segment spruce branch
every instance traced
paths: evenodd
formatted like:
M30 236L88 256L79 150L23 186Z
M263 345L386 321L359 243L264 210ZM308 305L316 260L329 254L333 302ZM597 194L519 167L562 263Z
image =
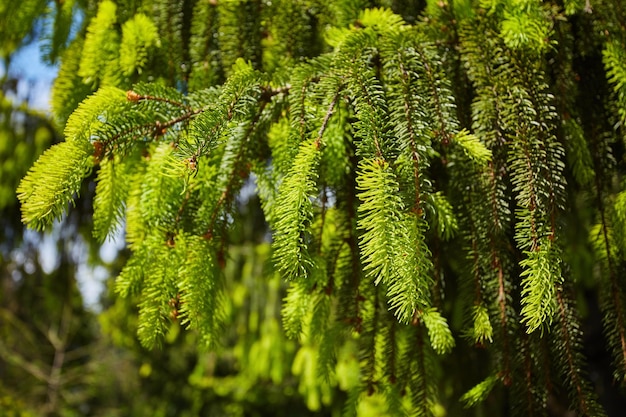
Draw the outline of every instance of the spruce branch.
M570 395L572 403L581 415L585 415L604 416L605 414L596 401L593 391L587 382L584 362L581 357L581 331L579 330L578 319L574 314L570 305L571 301L566 298L565 289L561 286L557 292L558 316L560 324L557 330L556 337L553 343L553 349L557 351L557 359L561 360L562 373L570 391Z
M533 354L533 348L530 339L533 335L522 334L519 341L520 347L520 351L518 354L520 357L521 376L522 379L521 384L522 395L517 400L526 411L526 415L533 416L537 414L538 409L544 409L545 406L541 400L541 394L535 390L534 382L538 375L535 370L536 364L539 360L538 355Z
M560 277L560 268L558 259L553 252L550 242L543 242L535 250L526 252L527 258L520 262L520 266L525 269L521 272L522 282L522 310L521 308L522 319L527 325L529 334L545 324L549 325L557 308L556 299L557 290L555 284L555 277Z
M326 112L324 118L320 127L318 131L317 136L314 143L316 148L320 148L322 144L322 138L327 127L330 119L334 111L339 95L340 87L333 97L327 111Z
M401 76L402 100L402 106L406 123L406 131L408 135L408 139L411 159L413 166L413 183L415 195L413 210L418 213L422 210L421 183L421 172L424 164L422 160L424 158L418 151L418 138L423 132L418 132L419 120L415 120L416 114L419 110L415 108L413 100L415 96L411 86L417 76L409 73L403 61L403 57L401 53L402 49L397 52L398 64ZM403 123L398 123L399 128Z
M190 236L184 235L178 237L177 248L181 253L183 260L179 272L180 279L177 284L180 296L180 320L182 325L197 329L202 343L205 348L212 348L220 343L220 334L225 317L225 312L222 298L223 285L220 272L215 269L216 263L214 251L209 242L199 236Z
M56 145L46 151L33 166L21 182L17 190L17 195L22 204L22 221L30 227L41 231L64 214L68 206L79 192L83 180L91 171L93 165L91 157L94 148L88 143L73 141L68 141Z
M210 240L212 237L212 228L214 227L219 211L224 204L233 194L236 176L236 171L241 169L240 165L246 148L246 145L258 123L268 101L263 101L259 103L259 108L253 119L248 125L243 135L242 142L236 154L235 159L232 165L232 171L227 174L228 178L226 185L215 204L209 223L209 227L204 236Z
M153 95L147 94L142 94L137 92L133 90L128 90L126 93L126 97L129 102L137 103L144 100L147 101L163 102L182 109L188 112L193 110L189 105L178 100L173 99L168 97L161 97Z
M424 341L423 327L417 326L414 334L416 347L415 356L412 360L412 376L410 383L413 405L416 410L416 414L420 416L427 416L429 412L429 403L432 399L429 390L432 385L428 385L428 371L426 345Z
M142 13L137 13L122 25L122 34L120 44L120 55L119 64L121 72L125 75L129 76L136 72L140 74L148 62L148 56L153 48L157 48L160 44L157 28L153 21L149 17Z
M432 348L439 354L449 353L455 344L452 334L444 317L434 308L428 308L418 314L419 320L423 322L428 331L429 336Z
M590 230L590 238L594 246L595 251L598 257L605 265L609 281L609 289L607 297L610 301L608 308L604 309L605 319L604 317L605 331L612 346L617 369L615 374L618 380L626 380L626 316L623 301L622 290L619 284L616 261L617 256L617 248L612 235L607 212L601 193L602 185L600 175L596 175L596 203L599 211L600 221L599 228ZM597 157L593 159L597 171L599 162Z
M312 210L311 195L316 186L317 169L319 162L323 136L338 99L338 92L333 95L315 139L302 143L298 154L288 175L280 186L278 200L274 217L276 221L274 225L275 231L274 251L276 261L280 269L288 279L308 276L313 265L308 252L306 238L312 217Z
M428 85L430 89L430 96L433 102L434 111L439 125L438 129L432 129L436 137L440 138L441 142L445 145L449 143L452 137L449 127L455 128L454 118L448 114L454 107L454 103L450 101L453 96L448 91L445 78L442 80L435 72L434 66L431 60L427 49L420 45L415 47L415 51L420 58L427 77ZM450 94L447 98L444 94Z
M384 131L387 120L386 109L386 105L383 95L383 90L381 86L371 70L362 66L359 66L353 70L351 87L354 91L355 99L355 108L359 121L356 126L356 134L364 140L363 146L372 147L377 158L382 158L384 154L383 149Z
M120 225L124 214L125 205L124 204L128 191L128 181L127 172L128 168L121 161L111 160L103 160L99 168L96 187L96 195L94 199L94 213L93 217L94 227L93 232L95 238L102 242Z
M357 187L361 201L358 211L360 216L357 223L358 228L364 230L359 242L364 273L377 285L384 283L387 288L388 303L400 321L408 324L417 310L429 305L428 296L431 279L429 274L432 269L429 250L424 243L423 230L423 221L412 215L408 215L398 194L398 185L387 162L380 159L360 161Z
M206 109L192 109L194 110L189 110L184 114L165 121L161 121L157 120L137 126L132 126L115 134L109 139L104 142L104 152L105 154L108 147L115 146L118 141L129 136L133 139L137 139L146 136L153 136L156 138L163 136L169 128L174 126L181 122L185 122L206 111Z
M511 357L512 355L510 347L511 342L509 338L510 330L508 313L509 307L507 302L509 295L506 289L505 278L504 272L501 264L499 260L495 258L495 264L497 272L497 290L497 300L499 312L501 335L503 346L503 359L502 378L505 385L510 385L511 381Z
M381 320L379 305L379 291L376 287L374 294L374 298L371 302L372 307L371 322L366 324L367 331L363 333L363 337L369 342L362 345L363 351L362 355L365 357L365 383L368 395L372 395L376 391L376 387L378 383L377 378L377 368L378 364L377 357L377 348L376 339L379 332L379 325Z
M465 407L468 408L472 407L479 403L484 402L493 389L496 385L498 381L498 376L491 375L461 396L460 401L463 402Z

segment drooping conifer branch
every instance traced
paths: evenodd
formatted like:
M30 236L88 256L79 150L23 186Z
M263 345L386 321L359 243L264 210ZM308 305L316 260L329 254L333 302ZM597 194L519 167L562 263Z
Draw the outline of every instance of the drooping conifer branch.
M611 306L614 312L606 312L605 321L610 323L614 320L607 320L606 318L613 313L616 327L615 330L611 330L611 334L616 330L618 335L617 340L619 355L617 362L621 368L619 372L624 380L626 373L626 324L623 301L621 288L617 284L618 281L614 256L616 250L614 247L613 240L609 231L609 225L601 195L601 191L600 184L597 184L598 189L597 196L601 222L599 231L602 235L601 239L593 236L590 238L599 240L601 244L600 250L603 252L601 258L605 262L610 285L610 298Z
M523 396L524 400L518 399L521 404L517 404L518 407L522 407L526 410L525 415L534 416L538 414L539 409L544 407L538 406L541 394L536 393L534 389L534 379L536 376L531 343L532 334L528 335L522 335L519 343L522 351L518 354L521 356L522 366L522 381L517 382L522 384Z
M415 358L410 362L414 363L410 387L413 398L414 405L418 411L419 415L428 415L429 391L429 387L427 379L428 375L426 354L425 350L426 348L424 340L423 329L419 327L414 331L415 342L417 349Z
M306 246L305 235L312 219L310 196L315 186L314 180L319 162L323 136L338 100L338 93L334 93L316 136L312 141L303 142L300 146L300 150L287 177L281 186L278 205L277 220L275 225L276 233L274 245L277 264L290 278L307 277L313 266ZM298 204L293 207L293 198Z
M161 102L173 105L174 106L179 107L189 112L192 110L189 105L177 100L172 99L167 97L160 97L152 95L146 94L141 94L136 92L132 90L128 90L126 94L128 101L133 102L138 102L143 100Z
M581 376L582 367L578 355L579 350L576 333L572 333L572 331L577 331L577 324L574 317L567 310L570 308L566 304L563 298L563 287L557 293L557 298L559 319L563 325L559 332L562 333L557 349L562 350L561 354L567 365L567 370L565 371L566 377L569 381L574 391L576 400L578 403L578 409L585 415L591 415L590 404L588 404L587 393L589 392L588 387L584 387ZM601 415L596 405L593 415Z
M371 305L371 316L367 319L372 321L366 324L367 331L361 334L370 342L363 345L363 354L365 358L365 384L367 388L367 392L370 396L375 392L378 384L377 378L378 356L380 355L377 349L376 339L379 329L379 324L381 321L379 305L379 290L377 287L374 293L374 298L370 301Z
M96 149L94 153L95 164L97 164L106 156L110 156L119 146L119 142L123 140L128 140L131 142L140 138L149 137L158 138L164 136L168 129L180 123L187 122L191 119L204 111L204 109L190 110L184 114L174 118L162 122L158 120L153 121L136 126L130 126L126 129L119 132L110 137L105 140L99 140L93 143Z
M421 46L417 46L415 50L419 56L423 66L427 79L427 83L430 89L430 96L433 103L433 108L437 122L438 120L438 127L433 130L434 136L440 138L441 142L445 145L451 140L452 132L450 132L449 126L454 119L448 113L453 104L449 102L450 97L445 97L441 94L450 94L446 87L445 82L435 75L433 65L429 58L427 51L421 48Z
M618 283L618 273L620 261L618 257L619 250L614 239L611 226L609 213L604 200L605 186L601 179L607 175L603 166L603 156L594 154L595 181L596 191L595 197L599 216L599 225L590 231L590 238L598 258L603 263L605 270L605 276L604 280L608 280L609 291L603 291L600 295L606 299L601 305L604 315L603 321L607 338L612 349L616 366L616 379L621 380L622 384L626 381L626 327L626 313L624 305L623 291Z
M327 127L329 121L334 111L339 95L338 91L333 97L327 111L326 112L322 121L322 123L318 131L317 136L314 143L316 148L320 148L322 144L322 138Z
M269 100L274 94L278 94L281 90L266 90L266 94L261 96L262 100L259 103L259 107L254 117L247 125L242 137L240 146L236 153L232 166L231 172L227 173L228 180L213 209L209 223L209 227L204 236L208 239L212 238L212 231L221 208L229 199L233 197L235 182L248 175L248 173L242 170L241 166L247 144L258 124Z

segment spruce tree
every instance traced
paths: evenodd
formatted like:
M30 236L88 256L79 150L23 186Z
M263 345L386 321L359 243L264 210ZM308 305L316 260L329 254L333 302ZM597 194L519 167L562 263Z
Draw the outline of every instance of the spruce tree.
M120 296L138 300L138 338L145 347L157 347L176 322L198 333L198 344L219 350L241 297L229 280L233 260L242 255L232 233L246 224L243 202L255 191L271 236L257 242L270 258L254 277L274 301L282 298L280 315L285 334L299 342L292 368L311 409L328 402L334 385L347 393L344 415L357 415L360 402L376 397L390 415L477 415L487 410L503 415L556 415L561 407L589 417L606 415L598 397L603 388L591 378L583 350L584 328L597 304L602 315L602 344L611 353L613 380L623 391L626 380L626 300L622 276L626 266L626 193L623 187L626 99L626 7L622 0L493 0L421 1L219 0L65 1L51 5L48 56L61 62L51 106L66 139L43 153L17 188L24 224L42 230L64 215L91 173L96 175L93 221L94 236L103 241L122 226L131 257L114 284ZM264 328L272 337L248 352L266 352L266 376L282 365L271 352L285 341L273 325L278 313L253 305L256 326L243 326L248 331ZM40 1L28 0L2 10L11 22L28 19ZM77 4L85 11L82 26L74 38L67 27Z

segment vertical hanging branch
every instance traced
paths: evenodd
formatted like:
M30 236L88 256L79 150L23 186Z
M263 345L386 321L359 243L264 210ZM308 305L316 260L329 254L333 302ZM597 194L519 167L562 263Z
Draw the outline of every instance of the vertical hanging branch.
M417 111L409 98L414 97L410 88L412 81L408 71L404 64L400 61L399 67L401 78L403 104L400 108L404 109L404 120L406 120L406 126L409 142L410 155L413 167L413 173L415 200L412 210L418 213L422 212L421 182L420 178L422 169L420 165L425 158L418 153L418 144L416 126L418 122L414 120L414 113ZM401 124L394 124L400 129Z
M546 377L551 371L549 360L546 350L542 345L545 340L539 332L529 333L525 332L523 328L518 328L518 337L515 341L515 361L513 365L513 377L511 381L511 409L516 411L517 415L524 416L543 416L547 409L547 403L551 388L548 384Z
M614 182L620 180L620 176L616 173L618 153L613 144L616 140L614 130L617 126L614 121L624 119L624 82L626 78L626 72L621 58L625 56L623 42L618 41L626 37L625 30L619 17L624 11L617 2L600 3L595 11L593 23L603 34L601 41L604 45L602 56L606 79L612 88L613 97L605 107L613 116L613 120L606 120L606 114L594 108L583 116L587 123L585 132L588 137L588 148L591 153L595 178L595 194L598 223L589 230L589 239L593 247L596 258L602 265L601 281L598 285L600 289L600 304L603 314L604 333L613 356L615 369L614 378L622 384L626 384L626 300L619 277L624 266L625 247L621 242L623 234L619 226L623 221L621 218L623 214L618 208L617 201L613 207ZM595 87L593 83L585 83L581 85L582 94L595 98L595 88L592 92L584 88L588 85ZM592 74L586 74L587 78L596 82ZM593 103L600 104L599 100Z
M355 135L362 139L357 145L357 149L360 156L365 157L384 158L384 143L385 130L387 122L387 104L384 99L384 95L382 87L376 78L372 70L364 65L355 65L349 85L352 91L355 101L354 105L358 121L355 125Z
M189 87L190 91L198 90L210 86L215 85L223 81L224 71L220 58L218 27L220 18L216 1L199 1L195 3L191 23L191 31L189 47L189 52L191 63L191 67L189 77Z
M139 304L137 336L142 345L148 348L153 348L161 343L169 327L171 311L170 300L176 297L176 278L181 260L175 250L167 245L162 241L162 237L157 234L153 234L144 241L144 251L135 251L133 256L143 258L139 260L142 267L143 279Z
M115 3L109 0L105 0L98 5L98 11L96 16L90 21L85 38L84 42L77 74L81 77L84 83L92 86L103 85L114 86L119 84L120 75L117 67L119 42L119 35L115 28L117 21L117 7Z
M389 305L401 322L409 323L417 310L429 306L429 284L428 273L432 268L429 258L430 254L425 244L415 245L421 231L415 217L408 213L402 200L396 176L385 156L391 152L387 143L388 108L383 89L373 70L358 60L350 64L348 86L354 96L357 121L354 125L356 130L355 134L360 140L357 144L357 152L361 158L357 172L357 188L360 201L358 227L365 232L361 236L359 244L365 274L377 285L382 282L386 286ZM369 36L357 32L355 42L361 48L370 42Z
M402 329L396 319L387 311L386 318L385 331L381 333L381 343L383 347L384 373L385 378L383 387L382 387L390 414L395 415L407 415L407 409L404 399L404 389L405 391L404 380L399 380L398 375L401 374L399 362L401 359Z
M374 394L377 390L378 385L380 381L378 381L380 370L380 353L376 342L381 326L381 312L379 295L380 289L375 287L373 299L367 301L364 311L364 329L360 336L364 339L361 345L361 361L363 364L363 374L366 391L368 395Z
M430 406L431 402L435 397L433 390L434 385L428 380L431 374L431 362L433 358L429 357L428 347L425 341L424 329L418 325L414 330L413 336L415 349L412 353L410 361L411 365L411 377L409 381L409 385L412 403L412 407L416 410L416 415L427 416L430 414Z
M236 59L240 58L251 63L255 69L262 69L262 51L261 44L263 28L261 22L265 5L261 0L238 0L234 1L219 1L217 5L219 16L219 37L220 57L227 76L231 75L229 71Z
M422 75L425 79L425 85L430 88L430 94L426 95L429 97L432 115L430 115L432 132L435 138L439 139L444 146L448 144L452 139L453 133L458 129L458 125L455 112L456 108L454 101L453 95L449 87L449 81L439 73L440 69L435 66L438 57L434 55L435 51L416 42L415 51L421 63Z
M212 237L218 215L223 212L224 208L238 193L243 182L248 177L251 164L249 160L254 157L256 146L253 142L257 138L266 134L269 126L271 112L267 108L271 103L272 97L284 93L289 90L281 89L262 88L260 94L256 91L258 87L253 87L254 99L244 96L235 98L235 103L239 100L246 102L246 109L237 109L235 105L226 112L228 121L236 117L236 113L243 113L252 119L241 123L236 127L229 126L229 122L223 123L229 139L225 145L217 178L218 187L221 191L217 200L213 202L212 210L204 236L208 238Z
M510 87L511 96L510 109L516 109L515 113L509 113L506 118L511 127L512 152L510 160L513 190L516 194L517 208L516 240L518 247L527 257L519 263L522 268L522 318L531 332L551 322L556 310L556 291L562 280L560 263L561 259L556 227L556 215L562 206L560 195L563 185L555 182L554 177L563 178L561 157L562 151L551 131L554 127L549 95L541 90L545 88L528 61L523 59L513 61L514 66L510 75L520 83Z
M602 176L596 170L597 186L597 198L600 215L600 223L590 230L590 239L598 260L602 263L604 272L604 280L607 285L603 285L600 294L602 298L601 305L604 315L603 320L604 330L613 354L616 369L614 375L615 379L623 384L626 379L626 327L624 293L620 285L618 276L621 262L619 249L612 230L609 214L602 197L603 191L602 184L598 182ZM596 158L596 165L599 163Z
M507 79L508 64L497 36L489 27L488 21L478 18L463 25L460 31L461 43L461 57L468 71L468 76L477 92L472 107L472 126L475 133L493 153L493 158L480 173L477 181L473 181L468 185L470 192L466 193L469 203L466 207L467 216L474 226L471 230L470 241L478 243L475 253L480 273L485 286L484 291L489 304L489 312L497 326L495 341L500 353L497 373L501 381L507 386L512 383L513 341L511 337L515 330L516 314L512 305L511 255L509 239L507 235L511 226L510 199L506 184L504 180L507 176L506 156L509 152L505 137L506 133L503 111L506 107L506 91L503 91L502 80ZM483 388L492 388L495 382L490 380ZM467 181L469 177L463 176L461 183Z
M118 228L122 221L124 215L125 203L128 191L128 168L123 162L106 159L100 165L100 170L98 174L96 190L96 196L94 199L94 213L93 217L94 227L93 234L99 241L103 241Z
M430 125L428 103L424 97L429 97L431 79L425 80L423 76L424 69L428 64L421 62L421 56L403 46L417 42L417 36L411 31L404 31L392 36L381 44L381 56L384 63L385 77L387 85L390 113L390 120L399 154L395 162L400 182L406 182L411 191L401 194L410 196L405 203L415 215L417 222L421 224L420 230L427 227L425 219L424 200L424 193L428 199L430 179L426 176L430 163L428 152L432 149L429 132Z
M310 3L290 0L276 0L266 7L265 19L267 19L267 31L264 35L264 67L269 71L275 71L288 66L303 57L313 57L320 54L319 43L315 41L319 30L316 14L321 13L312 8Z
M422 268L429 270L428 265L420 265L415 258L416 249L412 248L412 242L409 227L416 227L406 219L403 213L404 208L398 194L398 186L387 163L378 158L371 161L365 160L360 163L357 181L357 188L360 192L358 196L362 202L359 207L358 227L364 231L360 239L361 258L364 264L364 273L377 285L383 282L387 288L388 302L401 322L408 323L417 311L428 306L428 281L424 281L414 274Z
M180 308L178 312L180 323L190 329L194 328L198 330L203 347L212 348L220 343L220 333L223 329L223 325L225 318L225 311L223 303L223 285L221 273L217 271L214 249L208 241L199 236L185 236L178 237L177 248L181 261L180 267L178 272L179 280L177 284Z
M188 38L185 25L186 19L185 14L189 12L185 7L185 1L175 2L167 0L154 0L154 11L155 23L158 29L164 54L160 55L163 74L168 80L170 85L181 85L187 81L187 72L189 68L184 64L188 62L187 49L187 44Z
M338 99L338 93L333 95L323 120L315 138L302 143L296 156L291 169L281 184L274 214L275 222L273 226L275 230L273 247L274 251L274 258L280 271L288 279L304 278L310 275L311 271L314 267L314 263L308 252L308 230L313 217L313 209L311 198L315 195L317 175L317 169L321 156L322 138Z
M603 200L602 193L605 187L598 177L596 183L598 198L598 207L600 211L602 239L594 236L598 231L592 231L591 239L604 243L604 255L599 257L604 261L609 283L603 290L603 303L605 332L614 357L615 369L614 377L622 386L626 385L626 297L618 277L624 266L624 259L626 252L624 219L624 190L616 198L613 216L610 216ZM604 46L603 53L603 61L608 81L612 87L613 97L612 109L617 113L620 133L625 131L624 125L626 121L626 65L624 61L626 50L622 41L626 38L626 30L620 17L624 16L626 10L618 3L609 2L600 9L600 15L607 19L601 23L606 29L609 39ZM600 165L603 158L601 155L594 155L596 167ZM597 177L604 176L604 170Z
M512 151L509 161L517 207L516 214L517 220L515 236L518 247L526 258L518 263L521 268L521 315L529 334L538 329L552 328L553 320L558 318L558 295L563 286L560 232L557 226L557 219L563 209L563 151L554 134L556 119L551 103L552 99L542 79L541 72L521 54L513 54L509 76L515 80L510 87L511 99L508 109L516 108L515 116L507 114L505 119L513 130L509 134L512 141ZM548 355L530 355L526 352L522 358L523 366L522 372L532 372L534 384L544 380L539 369L545 369ZM533 381L527 381L525 390L538 401L537 407L541 408L545 401L545 397L527 386ZM537 335L529 335L526 349L536 350ZM560 343L571 343L564 333ZM572 369L577 374L571 378L577 380L579 369Z
M580 336L581 332L578 318L572 307L572 302L569 298L569 289L563 289L557 292L557 303L558 307L556 332L554 336L550 338L550 347L555 356L558 368L568 391L572 405L582 415L604 416L605 412L598 403L593 388L589 382L587 372L585 372L586 364L582 354L582 341Z
M344 197L337 206L345 212L346 235L343 240L341 258L345 268L344 278L338 294L339 316L359 334L362 329L361 307L364 299L361 289L363 283L362 276L362 267L359 256L357 231L354 226L357 220L356 174L356 156L351 151L345 189L339 189L338 195Z

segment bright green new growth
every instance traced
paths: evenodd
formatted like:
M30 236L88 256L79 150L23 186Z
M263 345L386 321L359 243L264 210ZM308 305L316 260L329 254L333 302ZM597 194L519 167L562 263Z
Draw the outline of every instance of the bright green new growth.
M626 123L626 96L626 55L624 52L623 45L618 45L615 41L606 43L603 53L603 59L607 72L607 79L612 85L617 99L620 118L622 124Z
M478 138L478 137L470 133L465 128L455 135L454 140L457 143L463 148L468 157L477 163L483 165L490 161L492 157L492 153Z
M98 13L92 21L87 29L87 33L82 51L80 63L77 74L82 77L85 84L90 84L95 85L100 81L104 85L113 85L117 84L116 63L118 59L117 46L119 35L114 26L117 22L116 13L117 7L113 1L103 1L98 8Z
M126 178L128 168L124 162L106 159L101 162L97 177L96 194L94 205L95 209L93 217L93 231L94 237L100 241L104 241L107 237L112 235L121 225L124 218L125 208L125 203L128 191L128 185Z
M274 257L278 268L287 279L307 278L310 274L313 267L313 262L310 258L307 247L307 242L310 238L308 229L313 217L313 208L312 201L316 185L316 172L320 157L319 153L320 141L312 140L302 144L294 161L293 167L283 180L279 190L279 198L276 202L275 216L276 220L274 226L277 231L274 237Z
M229 262L231 232L242 224L241 203L257 196L272 237L261 244L271 260L253 279L274 284L272 295L281 300L284 333L300 342L292 370L311 410L331 402L331 385L348 392L345 415L357 415L359 398L374 395L391 415L439 415L444 407L476 406L492 397L506 395L511 408L528 415L542 414L548 399L567 395L570 408L582 415L603 415L585 370L580 321L574 300L590 280L568 264L576 261L575 229L588 234L597 264L592 276L600 283L604 330L619 384L626 380L626 299L620 277L626 262L626 206L619 141L626 119L623 23L610 13L618 0L599 0L592 15L584 1L549 2L529 1L427 1L424 10L390 1L240 1L154 2L156 6L131 8L104 0L86 23L84 39L73 40L65 50L53 97L53 110L65 123L66 141L48 150L23 180L18 191L25 224L41 230L62 216L79 192L83 181L95 168L94 235L103 241L123 225L132 255L115 283L118 294L138 300L139 341L148 348L159 344L174 321L196 330L203 347L218 347L231 304L241 303L242 294L231 292L223 274ZM444 389L448 354L468 361L468 343L485 349L490 367L472 380L450 383L455 392ZM611 99L591 111L580 104L597 94L578 80L579 61L592 55L597 51L606 74L584 76L607 87ZM249 347L275 363L282 362L268 348L282 344L277 315L250 317L250 331L271 331ZM581 39L570 27L569 15L594 28L589 39ZM280 381L281 372L264 368L257 375ZM365 8L365 3L397 8Z
M483 381L475 386L463 395L460 400L465 403L465 406L469 408L485 400L498 382L498 378L495 376L489 376Z
M149 53L151 47L158 47L159 43L158 35L156 26L148 17L143 14L136 14L132 19L124 23L122 30L122 35L120 47L120 68L124 75L128 76L136 72L141 73L147 62Z
M522 282L522 301L523 305L521 311L523 318L522 320L527 324L529 333L536 330L546 322L549 322L555 314L556 306L556 289L561 280L560 259L553 251L552 245L550 241L540 242L540 246L537 249L527 253L527 258L520 262L520 266L525 269L521 272Z
M409 323L417 312L429 305L429 289L431 284L430 273L432 266L428 249L423 242L424 225L420 226L420 222L406 212L399 197L399 188L387 163L379 159L362 161L357 178L357 188L360 192L358 196L362 202L359 206L358 228L363 229L359 244L364 261L363 272L375 285L384 284L390 308L402 323Z
M26 202L22 207L22 220L32 227L39 230L43 229L62 216L66 211L68 206L79 192L83 181L93 167L91 146L89 143L68 141L63 143L55 145L44 153L30 170L28 176L21 182L17 191L19 200Z
M420 316L428 330L429 338L433 349L439 354L449 353L455 345L454 339L451 333L444 317L437 311L431 308L423 312Z
M484 305L475 305L472 310L473 328L471 332L471 338L478 344L483 344L487 342L493 342L493 327L490 321L488 310Z

